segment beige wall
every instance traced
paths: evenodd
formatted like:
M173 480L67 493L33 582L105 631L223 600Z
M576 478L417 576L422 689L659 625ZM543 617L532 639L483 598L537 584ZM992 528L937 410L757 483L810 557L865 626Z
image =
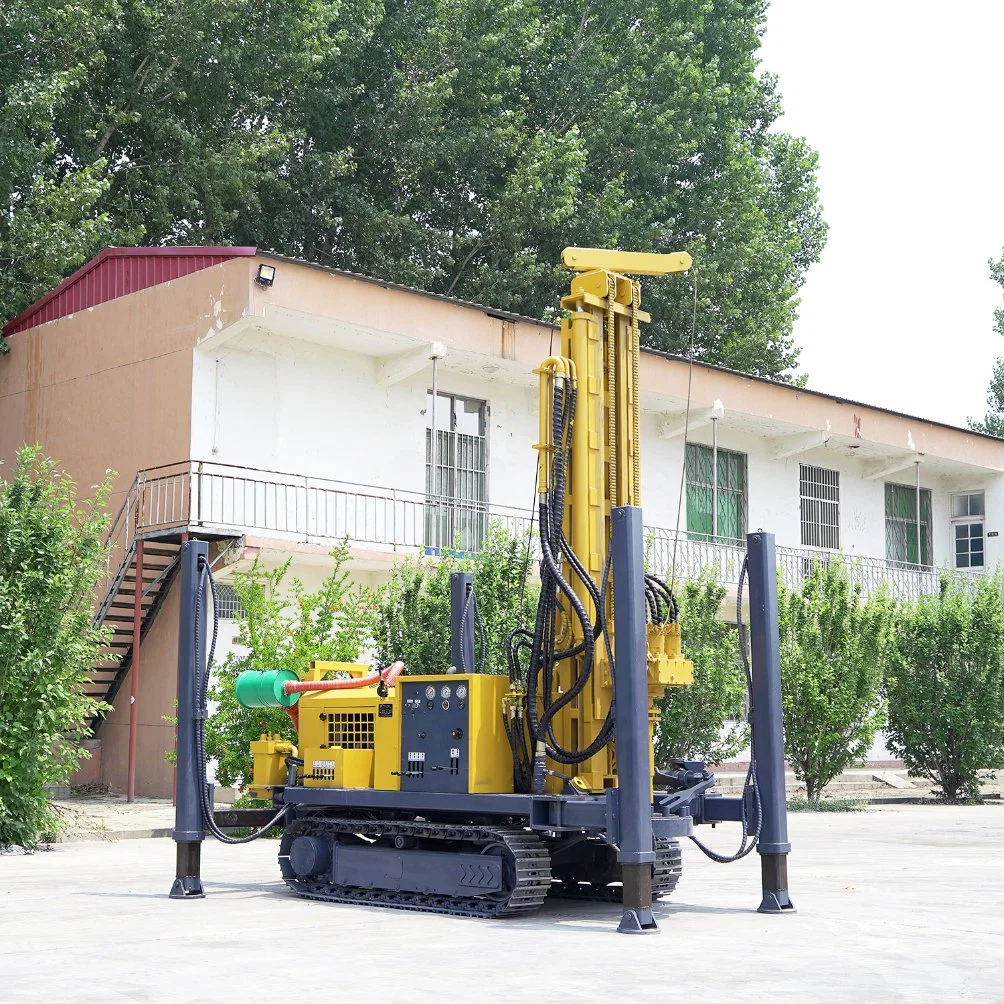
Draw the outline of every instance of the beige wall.
M248 258L238 258L174 281L151 287L9 337L10 354L0 358L0 461L10 465L20 444L37 443L63 466L84 490L102 479L107 469L116 471L114 508L120 501L138 469L188 460L191 434L192 355L195 342L215 328L237 321L246 308L248 293Z
M239 319L246 310L249 281L248 258L239 258L167 283L148 288L9 337L10 354L0 358L0 461L9 466L23 443L39 443L77 482L83 495L111 469L118 473L109 509L115 514L137 470L190 459L193 349L199 339ZM174 773L163 754L174 747L174 729L160 717L173 711L176 690L178 587L176 583L142 645L137 750L137 794L170 798ZM126 790L130 680L128 675L101 730L100 777L116 791ZM74 782L93 781L94 765L87 764Z

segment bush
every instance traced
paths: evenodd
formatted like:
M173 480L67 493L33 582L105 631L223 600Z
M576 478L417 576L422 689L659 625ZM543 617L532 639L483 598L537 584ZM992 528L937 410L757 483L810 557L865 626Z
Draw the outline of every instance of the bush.
M779 585L779 619L783 717L786 759L806 788L808 801L817 801L824 786L846 768L862 761L883 719L881 686L891 638L895 608L887 596L881 592L864 599L858 586L852 584L845 562L833 557L826 564L816 564L799 589L791 591Z
M699 580L685 583L678 595L681 611L681 630L684 653L694 664L694 682L692 686L668 688L664 697L657 701L660 712L656 733L656 762L662 767L672 758L698 759L715 765L735 757L748 741L748 728L745 721L746 682L738 661L737 635L735 628L720 620L718 614L727 590L706 571Z
M349 582L347 543L331 552L336 566L316 592L308 592L296 577L285 586L290 562L269 571L256 560L248 571L235 573L233 585L241 606L235 643L246 651L232 653L215 669L208 696L218 706L206 724L206 747L208 755L217 761L217 780L224 785L238 785L251 777L252 759L248 746L264 731L277 733L295 743L296 735L290 718L282 708L243 709L237 703L234 691L235 678L245 670L289 669L304 677L312 660L355 662L371 643L375 601L371 591Z
M97 487L89 500L78 502L76 485L35 447L20 450L11 481L0 481L0 845L36 846L43 833L59 830L59 821L47 803L46 786L64 784L82 760L89 756L79 742L88 735L83 722L108 707L84 695L83 689L108 640L109 631L93 627L94 599L105 572L106 503L110 488L108 481Z
M940 595L923 597L907 611L896 633L892 666L886 684L888 703L888 745L912 771L933 781L946 801L979 798L982 770L1001 766L1004 758L1004 583L998 576L985 576L969 590L943 580Z
M511 531L503 524L496 522L489 525L479 551L473 556L447 551L434 562L428 559L406 560L396 566L390 581L378 592L378 623L375 642L379 662L386 664L402 658L410 674L444 673L451 663L450 604L450 573L457 571L472 571L476 599L485 630L484 672L498 675L508 673L505 638L515 626L533 626L539 586L528 580L528 533ZM475 627L475 663L480 666L481 648L479 634Z

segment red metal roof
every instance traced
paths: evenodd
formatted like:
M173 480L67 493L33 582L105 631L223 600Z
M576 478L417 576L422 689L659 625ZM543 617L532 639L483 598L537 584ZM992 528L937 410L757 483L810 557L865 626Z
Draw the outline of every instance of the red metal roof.
M3 327L3 335L7 336L136 291L174 279L219 264L235 257L256 255L256 247L186 247L111 247L104 250Z

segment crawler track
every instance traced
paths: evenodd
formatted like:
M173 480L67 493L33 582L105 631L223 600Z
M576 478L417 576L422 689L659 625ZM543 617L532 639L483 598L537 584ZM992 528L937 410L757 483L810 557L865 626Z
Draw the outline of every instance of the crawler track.
M605 845L611 858L605 874L590 881L579 879L556 880L552 882L550 895L559 898L606 902L622 902L619 867L614 858L616 850L613 846ZM669 895L675 890L682 872L682 853L678 840L657 840L655 844L656 860L653 866L653 899Z
M314 817L298 820L285 830L280 846L279 861L283 878L291 890L303 897L339 903L361 904L466 917L492 918L529 913L542 904L552 885L547 846L533 833L518 827L440 824L423 821L391 821ZM395 838L416 841L426 850L442 849L442 853L483 853L493 851L503 856L504 890L479 896L462 896L367 888L333 884L322 877L304 878L295 873L289 861L289 850L297 836L314 836L337 843L393 842Z

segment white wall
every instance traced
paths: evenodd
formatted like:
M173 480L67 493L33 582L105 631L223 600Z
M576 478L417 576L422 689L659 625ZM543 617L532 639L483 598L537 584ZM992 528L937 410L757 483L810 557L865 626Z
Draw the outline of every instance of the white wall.
M424 450L426 393L431 383L431 368L388 388L376 384L376 358L277 335L259 336L196 353L193 453L199 459L420 493L424 490ZM821 447L785 460L772 459L768 441L746 428L742 415L726 412L718 427L719 447L745 453L748 458L748 528L772 531L781 545L800 547L799 463L810 463L840 471L840 544L847 553L878 558L885 557L884 481L913 484L913 466L876 481L863 480L864 463L843 447ZM439 383L442 392L488 400L489 501L493 506L531 507L537 456L531 447L537 437L537 393L532 383L514 384L504 369L490 374L448 358L440 364ZM676 526L684 445L683 435L665 439L658 434L661 415L648 410L642 417L643 500L647 525L672 529ZM935 565L950 566L954 559L949 497L953 491L987 490L988 530L995 530L994 514L1004 511L1004 479L977 472L972 480L940 478L921 465L921 485L932 490ZM988 564L1004 559L1004 540L990 537L987 542ZM711 428L707 424L691 432L690 441L711 445Z

